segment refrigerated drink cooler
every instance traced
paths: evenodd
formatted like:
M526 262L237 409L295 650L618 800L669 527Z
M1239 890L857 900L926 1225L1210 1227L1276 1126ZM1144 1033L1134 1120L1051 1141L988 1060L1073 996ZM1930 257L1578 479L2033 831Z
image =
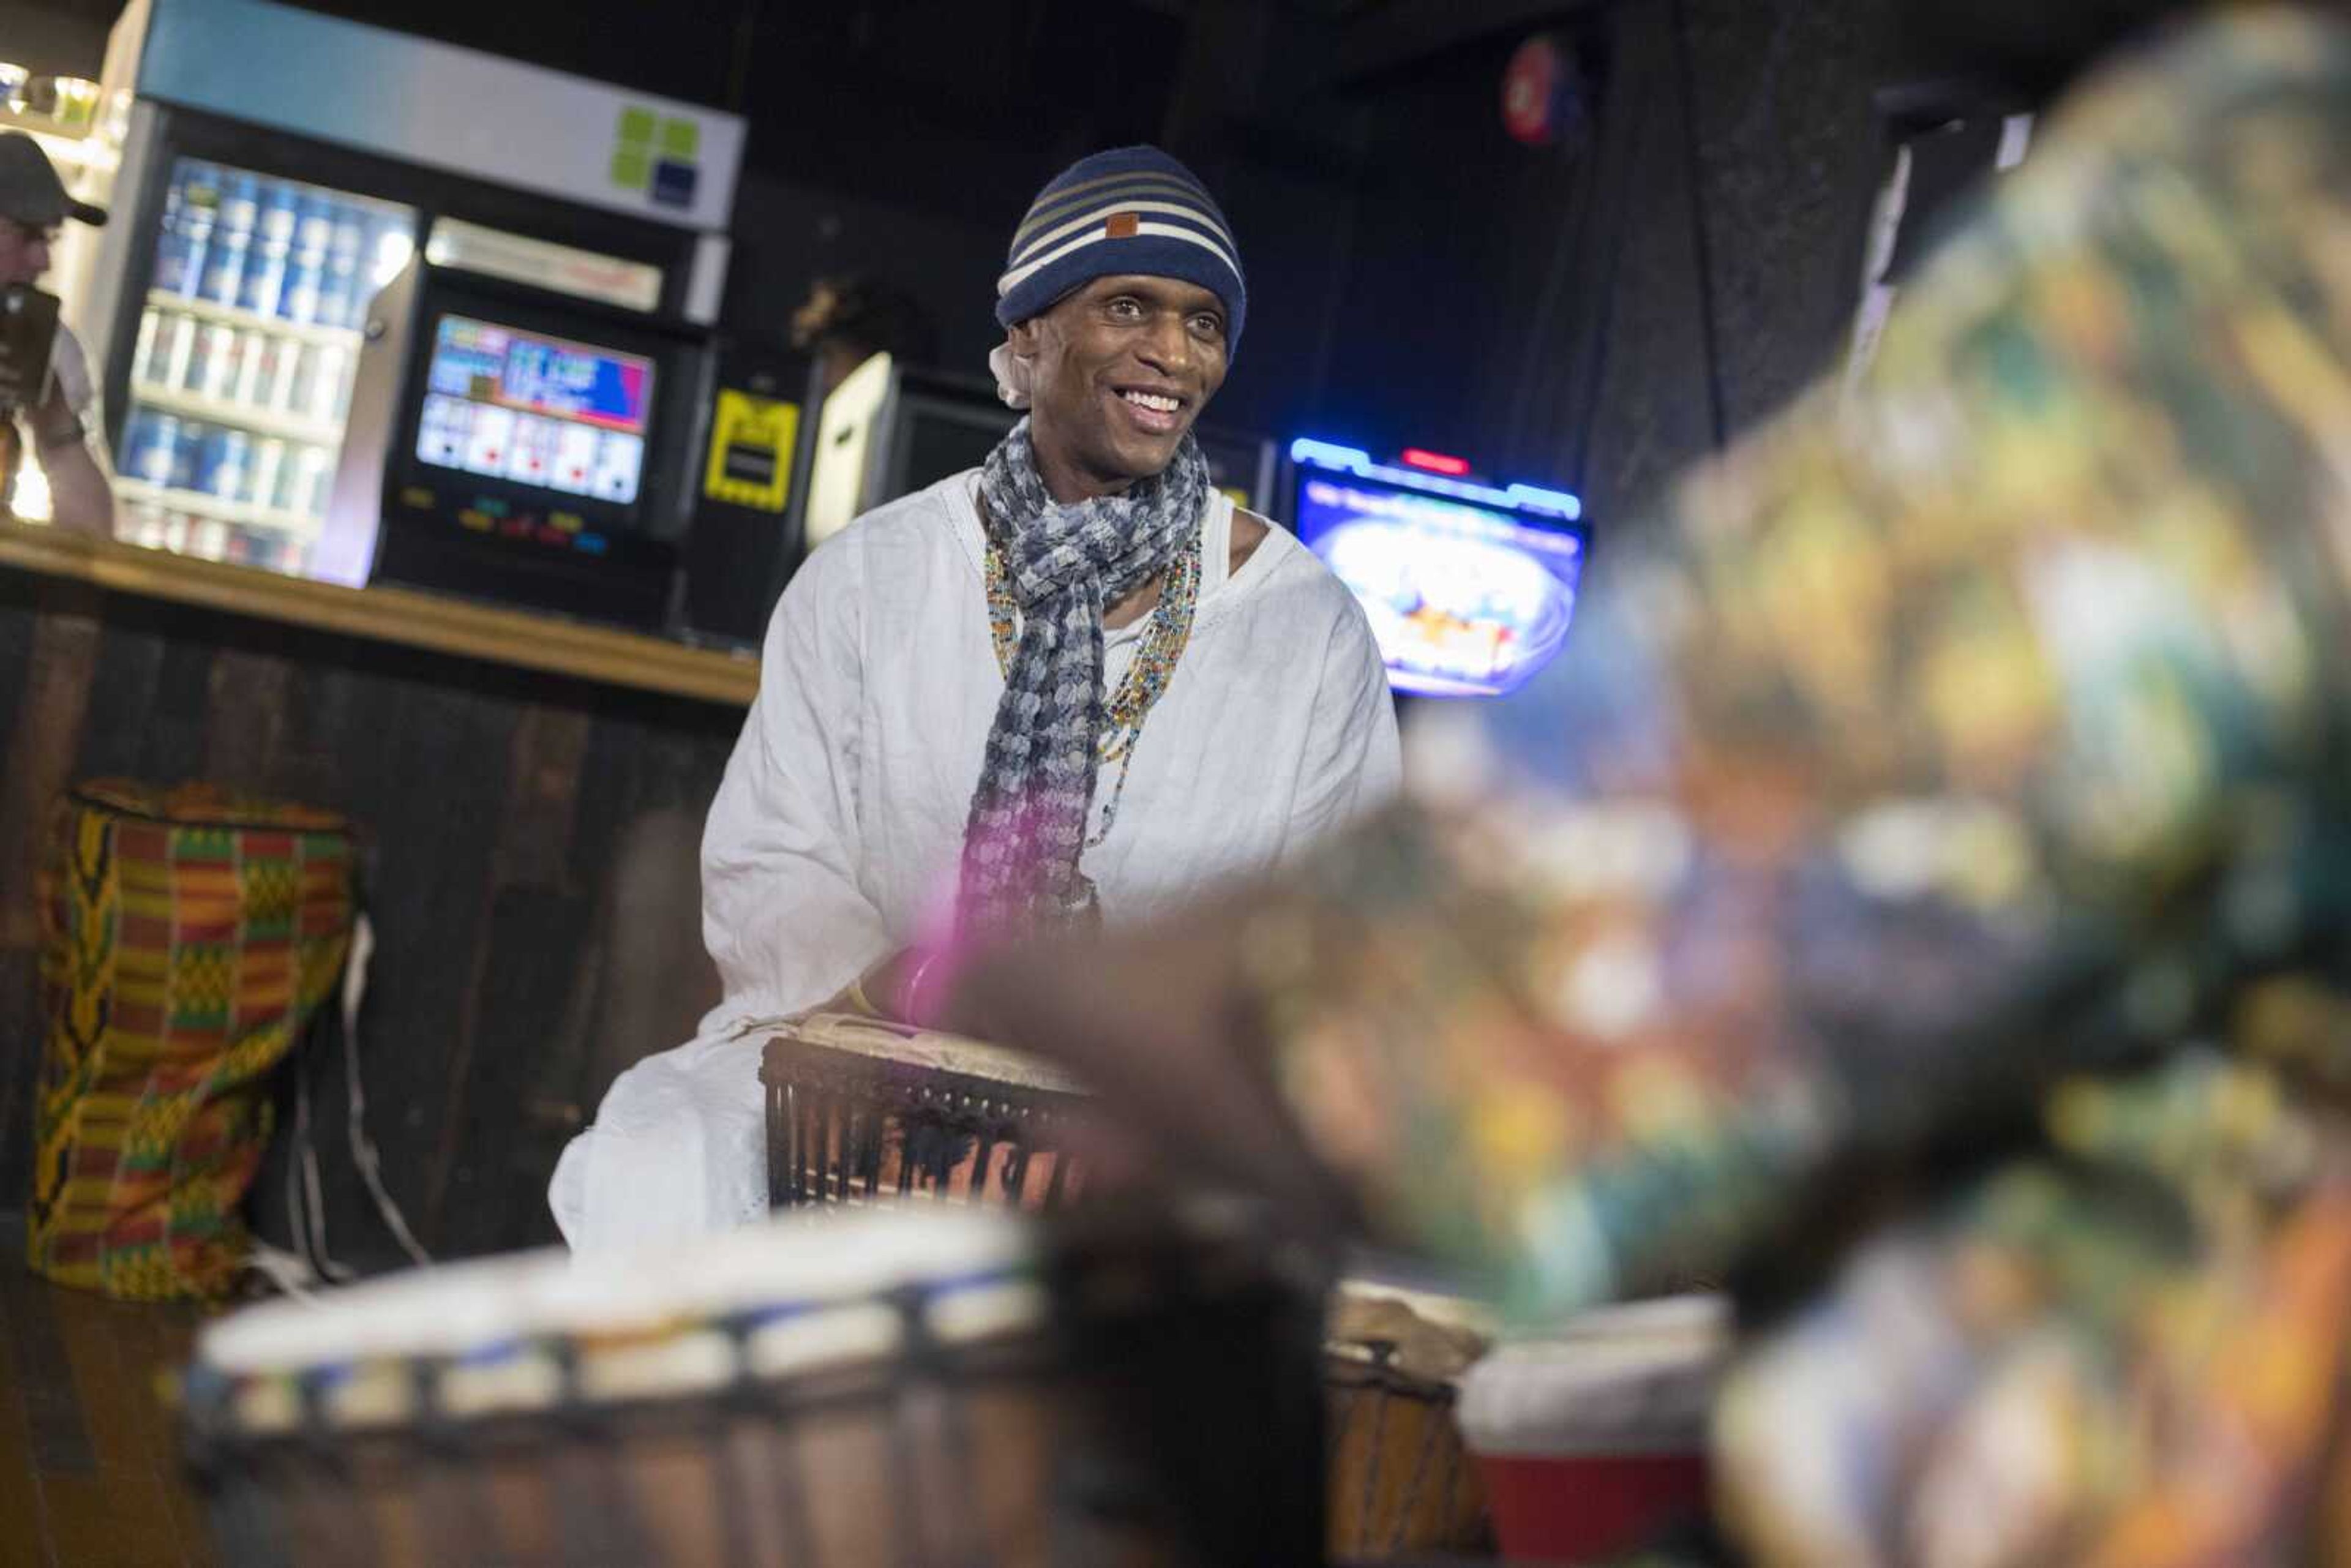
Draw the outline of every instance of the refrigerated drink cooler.
M343 438L367 303L407 266L415 246L416 210L402 204L182 155L169 172L151 281L141 307L131 357L118 460L118 535L131 541L298 573L308 568Z

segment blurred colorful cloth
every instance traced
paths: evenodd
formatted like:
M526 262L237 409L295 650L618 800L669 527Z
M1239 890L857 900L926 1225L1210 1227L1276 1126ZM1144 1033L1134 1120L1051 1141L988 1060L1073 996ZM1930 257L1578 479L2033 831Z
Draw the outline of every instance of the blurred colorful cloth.
M1719 1492L1735 1537L1764 1561L1955 1564L2351 1562L2351 32L2307 15L2256 9L2201 26L2092 83L1908 290L1858 396L1823 392L1695 478L1655 528L1619 533L1566 654L1515 700L1443 711L1415 737L1419 806L1330 854L1256 915L1248 940L1282 1081L1303 1125L1390 1230L1482 1269L1537 1315L1757 1268L1851 1227L1797 1307L1761 1327L1717 1414Z

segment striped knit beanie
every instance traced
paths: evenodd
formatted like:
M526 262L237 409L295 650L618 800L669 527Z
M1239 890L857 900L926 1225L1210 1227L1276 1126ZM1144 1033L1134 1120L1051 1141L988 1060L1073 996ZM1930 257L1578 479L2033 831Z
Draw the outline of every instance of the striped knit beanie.
M1102 277L1126 275L1165 277L1194 283L1214 293L1226 308L1228 354L1237 351L1248 302L1237 246L1219 207L1198 180L1180 162L1155 147L1140 145L1097 153L1078 162L1043 187L1016 232L998 289L997 320L1006 329L1043 312L1065 296Z

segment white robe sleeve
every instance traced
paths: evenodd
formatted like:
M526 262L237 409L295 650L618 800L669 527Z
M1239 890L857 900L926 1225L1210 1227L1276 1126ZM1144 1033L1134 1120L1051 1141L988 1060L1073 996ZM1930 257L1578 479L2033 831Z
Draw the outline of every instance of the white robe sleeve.
M1389 802L1401 788L1401 752L1393 695L1381 655L1360 611L1350 601L1333 624L1325 653L1290 822L1284 836L1284 855L1300 852Z
M856 783L862 696L860 636L862 571L855 539L849 537L813 556L788 587L765 640L760 686L706 821L702 854L705 940L724 980L724 998L693 1041L637 1062L612 1083L591 1126L568 1145L550 1184L549 1207L574 1251L590 1254L729 1228L757 1219L766 1209L758 1036L742 1026L820 1003L885 949L883 921L857 883L859 825Z
M811 558L785 592L766 638L759 690L707 818L702 852L705 942L724 982L722 1014L732 1019L784 1015L821 1002L887 951L890 942L881 913L859 885L858 747L863 688L860 624L863 586L859 540L852 535Z

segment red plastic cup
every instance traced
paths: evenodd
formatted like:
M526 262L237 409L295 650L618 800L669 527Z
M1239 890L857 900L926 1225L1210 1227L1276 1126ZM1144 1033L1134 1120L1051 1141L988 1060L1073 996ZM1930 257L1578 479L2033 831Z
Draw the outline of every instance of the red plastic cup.
M1632 1549L1669 1522L1705 1509L1708 1490L1705 1444L1708 1412L1726 1342L1726 1316L1719 1299L1695 1295L1614 1309L1575 1319L1552 1336L1508 1342L1470 1369L1464 1380L1458 1411L1466 1444L1479 1463L1500 1548L1508 1558L1573 1563Z

